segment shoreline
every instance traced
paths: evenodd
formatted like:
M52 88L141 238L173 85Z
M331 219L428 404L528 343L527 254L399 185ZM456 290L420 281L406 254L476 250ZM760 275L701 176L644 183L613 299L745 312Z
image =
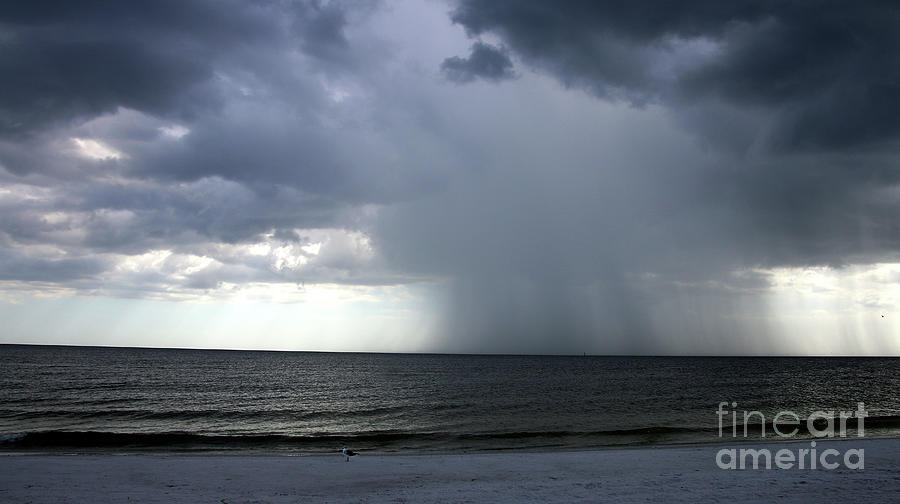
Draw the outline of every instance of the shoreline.
M565 451L434 454L363 454L347 463L340 455L285 455L182 453L169 452L133 454L116 453L68 455L20 454L0 456L0 500L44 503L66 501L121 502L129 498L147 502L287 502L310 501L347 502L511 502L534 501L561 502L590 501L607 498L621 502L644 502L665 494L667 502L693 502L727 498L731 502L756 502L778 499L782 502L807 502L814 499L829 502L865 497L884 503L900 493L900 438L864 438L817 440L819 450L864 449L865 469L749 469L725 470L716 466L716 453L725 445L662 446ZM792 440L787 442L733 443L735 448L797 449L810 441Z
M744 446L754 444L799 444L812 442L843 442L887 440L900 440L900 434L891 433L859 437L854 435L816 438L812 437L723 438L712 441L691 441L656 443L643 443L604 445L587 445L581 448L572 446L534 446L451 449L419 449L415 448L383 450L379 449L353 448L364 455L385 457L404 456L499 454L562 453L601 452L613 450L640 450L719 447L727 445ZM175 447L78 447L6 449L0 448L0 457L9 456L104 456L142 455L153 456L225 456L298 457L329 457L341 450L332 451L293 449L273 449L249 447L226 449Z

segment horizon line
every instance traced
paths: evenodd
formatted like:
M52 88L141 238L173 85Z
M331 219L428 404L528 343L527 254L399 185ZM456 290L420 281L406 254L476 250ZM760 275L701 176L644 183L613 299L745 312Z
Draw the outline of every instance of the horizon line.
M806 355L794 354L653 354L599 353L515 353L485 352L474 352L406 351L321 350L275 349L236 348L144 346L73 344L15 343L0 343L0 346L72 347L81 348L127 349L148 350L176 350L199 351L300 353L363 354L390 355L433 355L456 356L537 357L589 357L654 358L834 358L900 358L898 354L879 355L875 354L810 354Z

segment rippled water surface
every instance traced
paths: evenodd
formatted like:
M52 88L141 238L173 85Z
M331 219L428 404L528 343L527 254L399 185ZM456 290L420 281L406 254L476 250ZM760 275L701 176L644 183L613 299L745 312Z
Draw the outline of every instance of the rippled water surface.
M0 345L0 449L176 449L329 451L346 443L365 450L454 450L571 447L717 441L717 403L738 401L738 410L759 410L770 416L783 409L806 415L815 410L853 410L863 401L870 415L867 434L893 434L900 431L900 358L746 358L491 356L269 352L33 346Z

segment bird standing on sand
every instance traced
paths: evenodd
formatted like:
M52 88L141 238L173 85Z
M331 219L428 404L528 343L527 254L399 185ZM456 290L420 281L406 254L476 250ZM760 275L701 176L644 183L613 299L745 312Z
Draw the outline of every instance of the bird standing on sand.
M358 454L352 450L348 449L347 447L343 447L341 451L342 455L346 457L346 462L350 462L350 457L356 456Z

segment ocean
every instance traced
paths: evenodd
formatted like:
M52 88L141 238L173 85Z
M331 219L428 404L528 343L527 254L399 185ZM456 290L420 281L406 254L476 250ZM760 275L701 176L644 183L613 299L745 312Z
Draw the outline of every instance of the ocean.
M0 345L0 452L65 451L198 451L308 454L336 452L343 446L380 452L452 452L525 449L530 450L720 442L718 404L733 412L759 410L770 421L778 411L793 411L803 418L814 411L854 411L862 401L869 416L865 420L866 437L900 435L900 358L681 357L527 356L284 352ZM750 421L749 438L758 440L764 425ZM729 440L732 416L725 416L725 440ZM810 435L801 424L797 437ZM767 439L774 438L769 424Z

